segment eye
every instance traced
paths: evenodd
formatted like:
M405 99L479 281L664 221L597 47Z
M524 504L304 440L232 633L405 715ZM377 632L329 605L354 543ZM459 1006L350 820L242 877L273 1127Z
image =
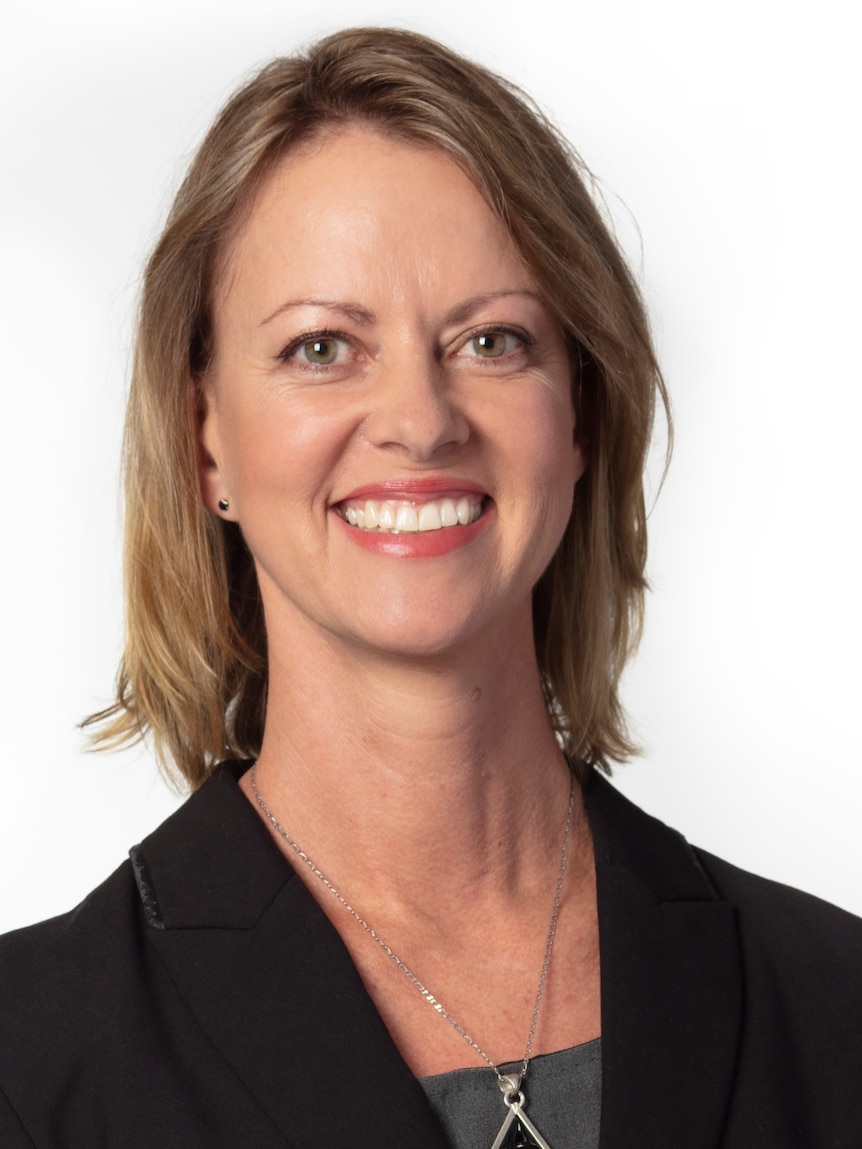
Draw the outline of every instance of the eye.
M510 334L503 332L492 332L482 334L473 338L470 344L472 350L479 356L485 358L498 358L511 349L509 344L515 340Z
M503 328L489 329L472 334L463 345L462 351L468 358L492 361L516 355L532 345L532 340L528 334L519 330Z
M313 366L326 366L334 364L343 360L347 352L347 346L344 340L332 335L322 335L307 340L300 344L294 351L303 360Z
M303 332L290 341L276 357L278 361L300 372L304 370L312 372L326 368L343 366L356 357L356 349L351 338L341 331L323 329Z

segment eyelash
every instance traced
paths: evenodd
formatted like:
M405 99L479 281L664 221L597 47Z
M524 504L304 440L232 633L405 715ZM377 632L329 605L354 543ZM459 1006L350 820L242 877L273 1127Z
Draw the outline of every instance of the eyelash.
M469 332L461 338L457 351L459 352L474 340L487 335L509 335L519 341L521 347L497 357L476 355L471 357L478 361L493 363L506 360L519 351L529 351L537 341L522 328L506 324L488 324ZM327 328L319 330L310 330L299 334L277 355L277 359L285 364L290 362L299 350L306 345L316 341L339 340L353 347L354 341L349 334L340 330ZM304 362L301 369L315 372L324 371L339 364L316 364Z
M494 335L510 335L519 342L520 347L497 357L491 356L484 357L478 355L471 357L481 361L492 363L507 360L512 354L516 354L520 351L528 351L535 346L536 340L522 328L506 324L493 324L480 327L468 333L460 340L459 351L475 340L483 336Z
M353 346L353 341L350 335L345 332L334 329L325 329L321 330L311 330L301 333L292 340L288 344L277 356L278 360L287 364L302 347L315 341L334 340L339 340ZM304 369L314 371L325 370L328 365L317 365L307 362L302 365Z

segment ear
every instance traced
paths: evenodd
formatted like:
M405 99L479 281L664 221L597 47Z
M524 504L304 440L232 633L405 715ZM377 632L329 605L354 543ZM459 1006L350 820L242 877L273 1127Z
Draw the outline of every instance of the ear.
M194 382L198 469L201 500L206 508L224 520L237 521L232 499L221 465L222 455L219 414L214 385L210 382ZM226 501L228 509L221 509Z

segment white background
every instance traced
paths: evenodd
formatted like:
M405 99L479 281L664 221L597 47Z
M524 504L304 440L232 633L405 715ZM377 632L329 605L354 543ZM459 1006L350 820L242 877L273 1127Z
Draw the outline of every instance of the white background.
M145 752L86 757L75 722L108 701L120 646L118 450L137 276L189 154L222 101L251 66L338 27L361 23L399 24L432 34L518 81L551 111L602 180L619 235L642 277L676 410L678 445L668 480L651 518L651 609L643 651L627 677L626 697L647 752L617 775L623 789L707 849L862 913L859 717L860 567L860 252L859 71L851 4L727 0L719 6L667 0L564 3L491 0L388 3L158 0L137 4L47 1L6 16L0 58L0 131L4 172L0 187L0 365L3 670L0 704L4 742L0 774L0 930L65 910L102 879L175 804Z

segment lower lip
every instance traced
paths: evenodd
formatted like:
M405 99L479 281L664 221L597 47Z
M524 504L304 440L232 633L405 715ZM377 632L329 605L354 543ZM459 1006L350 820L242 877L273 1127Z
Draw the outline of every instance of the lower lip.
M484 530L493 512L493 504L489 501L479 519L467 526L456 526L421 532L408 532L366 531L348 524L336 511L332 512L337 522L355 544L372 553L391 557L408 558L428 558L446 555L462 548L476 539Z

